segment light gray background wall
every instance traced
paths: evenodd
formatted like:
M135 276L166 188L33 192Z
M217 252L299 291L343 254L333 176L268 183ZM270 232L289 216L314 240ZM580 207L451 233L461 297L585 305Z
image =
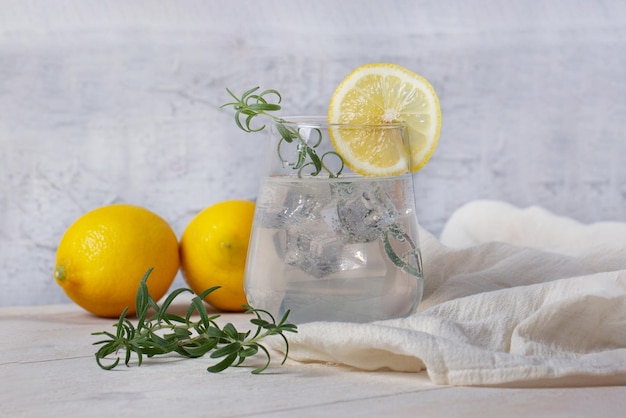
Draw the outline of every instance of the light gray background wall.
M455 208L477 198L501 199L521 206L538 205L585 222L608 220L626 221L626 81L626 2L619 0L469 0L373 1L333 0L249 1L0 0L0 306L68 302L52 278L55 250L64 230L85 211L114 202L129 202L150 208L168 220L179 235L193 216L203 208L222 199L255 197L264 137L244 135L234 127L229 113L218 108L226 99L225 86L238 91L257 85L283 91L285 114L322 114L335 87L350 70L366 62L387 61L401 64L428 78L440 95L443 118L440 145L428 166L416 175L417 207L421 223L436 235ZM174 286L184 285L179 275Z

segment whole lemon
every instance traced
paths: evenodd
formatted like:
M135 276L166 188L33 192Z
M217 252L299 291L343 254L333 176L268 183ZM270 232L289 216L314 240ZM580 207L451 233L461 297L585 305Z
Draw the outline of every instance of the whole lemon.
M54 276L57 282L71 300L86 310L98 316L107 317L118 317L127 306L129 315L135 313L136 294L141 280L149 269L153 269L147 281L149 293L157 301L167 292L177 273L179 266L178 240L174 232L165 220L156 214L144 208L127 204L113 204L93 210L81 216L65 232L57 249Z
M205 297L206 302L218 309L226 311L243 311L242 304L247 304L243 284L245 265L255 206L253 202L242 200L229 200L208 207L195 216L185 229L182 235L180 245L181 264L183 276L189 286L194 292L199 293L213 286L222 286L217 290Z

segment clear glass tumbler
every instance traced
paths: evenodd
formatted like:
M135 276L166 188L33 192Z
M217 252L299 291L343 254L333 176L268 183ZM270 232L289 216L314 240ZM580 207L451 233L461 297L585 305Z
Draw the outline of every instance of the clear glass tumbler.
M333 146L331 138L341 136L359 140L360 136L383 135L407 147L406 132L402 124L367 125L329 124L322 117L305 117L274 123L269 130L269 149L258 195L247 261L244 285L248 302L256 308L265 309L277 317L290 310L290 322L331 321L366 322L406 316L414 312L422 297L423 279L412 175L409 167L401 174L385 177L362 176L350 170Z

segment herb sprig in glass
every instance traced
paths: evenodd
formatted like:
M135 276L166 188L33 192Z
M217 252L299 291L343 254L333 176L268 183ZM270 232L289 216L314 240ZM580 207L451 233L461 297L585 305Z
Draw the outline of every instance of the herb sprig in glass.
M255 87L246 91L239 97L227 88L227 92L235 100L221 106L222 108L232 106L235 111L234 119L237 126L244 131L250 133L262 131L267 125L261 125L256 128L252 126L253 120L259 116L266 116L273 120L281 137L278 147L277 152L283 164L292 166L301 175L302 169L310 165L314 165L314 170L310 175L317 176L322 170L326 171L331 178L339 177L344 167L343 158L333 150L318 157L316 150L322 139L321 131L317 130L319 137L310 144L301 136L299 131L289 126L289 121L276 116L270 112L282 110L280 104L282 97L276 89L270 89L259 92L260 87ZM392 263L406 272L416 277L421 277L421 254L416 245L399 224L387 225L387 229L379 231L383 236L384 248L387 255ZM296 163L291 163L282 158L281 145L284 142L297 145L298 157ZM324 164L324 159L329 155L333 155L339 159L341 166L335 173ZM393 243L403 246L408 246L408 250L401 254L395 249ZM382 206L386 205L383 201L379 201Z
M325 171L331 179L339 177L344 167L343 159L335 152L331 150L319 156L316 149L321 143L322 136L319 129L314 129L318 135L317 140L308 141L303 138L298 130L290 126L288 121L269 113L281 110L280 104L282 97L277 90L270 89L259 92L260 87L255 87L246 91L239 97L233 93L230 89L226 89L229 94L235 101L224 104L222 108L232 106L235 111L235 121L238 127L248 133L258 132L265 129L265 125L254 128L252 124L253 119L259 116L266 116L274 121L277 130L281 137L277 151L283 164L290 166L301 176L304 168L311 166L314 168L309 175L316 176ZM282 143L293 144L297 147L297 161L289 161L282 156L281 149ZM334 171L325 164L325 159L331 155L340 161L340 168Z
M260 351L264 353L266 361L263 365L253 370L253 374L262 373L270 364L271 359L269 351L261 342L268 336L279 335L285 343L285 352L281 365L286 361L289 349L288 341L284 333L289 332L297 332L297 326L287 322L288 310L277 323L269 312L244 305L248 312L255 315L249 322L257 328L253 331L239 332L231 322L222 327L215 321L221 315L209 314L203 302L203 298L220 287L213 287L194 297L184 317L169 311L173 301L181 294L194 291L186 288L180 288L171 293L160 306L149 294L146 282L152 270L146 272L140 283L136 298L136 326L127 317L127 307L114 325L116 332L101 331L91 334L107 337L93 344L101 346L95 354L97 365L106 370L111 370L120 364L119 350L125 351L124 364L129 367L134 352L137 362L140 367L144 357L151 357L173 353L190 358L201 357L208 353L211 358L220 360L213 365L208 367L207 371L214 373L220 372L232 366L239 366L248 358L256 355ZM105 365L105 359L116 354L115 360ZM148 317L150 308L155 312Z

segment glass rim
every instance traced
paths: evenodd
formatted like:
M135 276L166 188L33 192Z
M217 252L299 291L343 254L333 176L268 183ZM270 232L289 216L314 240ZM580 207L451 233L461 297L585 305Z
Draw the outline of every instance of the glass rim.
M301 127L312 128L317 128L328 127L357 129L362 128L390 129L395 128L405 128L407 123L401 122L377 123L352 123L342 122L332 123L328 121L326 116L312 115L314 116L291 116L281 117L281 120L274 120L272 125L283 124L292 125Z

